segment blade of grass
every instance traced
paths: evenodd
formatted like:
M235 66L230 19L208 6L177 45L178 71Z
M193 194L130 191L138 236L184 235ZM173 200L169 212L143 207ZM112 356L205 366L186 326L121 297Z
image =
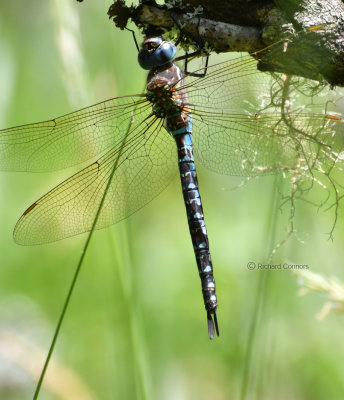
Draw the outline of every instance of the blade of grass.
M131 119L129 122L127 131L124 137L115 162L108 181L105 189L104 194L101 200L95 217L90 231L88 235L84 246L69 289L57 324L51 344L38 382L34 393L33 400L37 399L52 355L57 339L60 330L76 283L83 262L99 217L105 201L105 199L109 189L121 155L124 147L133 122Z
M124 300L123 302L126 308L129 324L130 339L132 347L132 360L135 372L134 376L136 397L142 399L148 399L152 398L151 391L149 384L151 380L149 376L149 364L147 361L147 355L144 349L146 348L144 330L141 321L140 303L138 302L135 294L137 293L134 286L133 275L133 268L135 264L132 255L134 253L131 248L132 241L130 240L131 232L130 221L117 228L121 231L116 240L112 239L113 245L115 247L117 270L118 268L120 283L122 288ZM118 258L121 258L123 262L119 262Z
M261 320L266 299L266 293L268 285L269 270L263 270L259 271L259 274L256 291L254 298L254 304L252 312L251 322L249 327L246 348L243 365L242 380L240 394L240 400L245 400L247 397L247 392L252 380L252 367L253 351L255 344L257 332L257 328ZM276 175L274 184L272 187L271 196L269 219L267 223L266 240L267 245L265 259L267 260L271 260L271 254L275 242L276 244L276 231L278 223L279 210L278 203L278 192L276 189L277 185L280 185L280 180Z
M114 254L114 259L119 273L120 281L129 318L130 340L131 338L133 353L133 362L135 370L135 386L137 398L144 399L152 399L152 391L148 382L151 382L148 376L149 364L147 361L147 355L144 351L144 334L141 322L139 309L135 294L137 292L133 289L132 270L134 264L132 255L134 254L131 248L132 241L130 239L131 233L130 222L125 221L125 224L121 224L119 227L121 234L111 240L113 244L111 247L115 249ZM110 233L114 236L114 230ZM126 265L125 272L123 266ZM143 90L146 88L144 84ZM119 261L121 257L122 262Z

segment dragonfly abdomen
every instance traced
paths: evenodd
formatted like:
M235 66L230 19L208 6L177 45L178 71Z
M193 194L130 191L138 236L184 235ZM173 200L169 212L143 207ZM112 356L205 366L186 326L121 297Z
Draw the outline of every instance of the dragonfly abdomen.
M183 195L185 204L189 227L199 273L201 280L203 297L208 319L208 329L210 338L214 338L214 324L211 315L214 315L215 327L218 335L218 329L216 317L217 301L215 283L211 258L209 250L209 244L207 232L205 224L201 199L198 187L197 177L192 148L192 134L188 132L181 133L171 132L175 139L177 145L178 157L178 162L180 173Z
M171 58L170 63L162 65L158 64L148 73L146 99L152 103L152 114L159 118L163 118L166 130L175 138L178 152L178 162L185 205L188 219L189 229L192 241L202 286L202 290L205 307L207 312L209 338L213 338L215 334L219 335L217 320L216 316L217 302L214 279L207 232L204 220L202 205L198 185L192 147L192 116L186 89L184 88L183 73L177 65L173 63ZM159 41L155 40L145 42L145 48L139 58L144 60L144 67L146 58L156 48Z

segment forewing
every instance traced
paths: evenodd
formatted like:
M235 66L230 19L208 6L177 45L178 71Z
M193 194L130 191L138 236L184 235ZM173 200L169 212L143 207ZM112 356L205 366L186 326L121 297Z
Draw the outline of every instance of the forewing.
M95 158L116 144L116 141L120 140L134 108L138 119L141 114L145 114L149 104L142 95L114 98L52 120L0 130L0 169L6 171L19 171L44 172L62 169Z
M138 124L134 123L124 144L119 142L114 148L96 162L77 173L53 189L27 209L16 225L14 233L15 242L26 245L39 244L58 240L85 232L90 231L114 165L118 165L105 199L96 227L98 229L108 226L125 218L149 202L167 186L177 172L176 151L173 139L162 127L162 121L154 116L150 116Z

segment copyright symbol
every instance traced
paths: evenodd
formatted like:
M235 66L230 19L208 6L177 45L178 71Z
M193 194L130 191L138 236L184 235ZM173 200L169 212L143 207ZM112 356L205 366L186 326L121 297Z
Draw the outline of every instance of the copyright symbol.
M254 270L256 266L255 262L250 262L247 264L247 268L250 270Z

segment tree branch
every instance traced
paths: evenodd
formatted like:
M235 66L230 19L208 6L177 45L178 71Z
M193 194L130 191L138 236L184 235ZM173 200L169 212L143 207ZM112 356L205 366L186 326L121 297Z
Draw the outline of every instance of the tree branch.
M194 17L190 13L182 14L166 9L163 9L148 5L144 5L137 11L137 18L142 23L164 28L171 29L177 24L182 28L182 32L195 40L200 36L203 42L209 43L212 49L217 52L240 51L252 52L263 47L260 28L254 27L249 27L219 22L204 18Z
M107 13L122 30L130 17L146 36L160 35L177 27L187 39L195 44L199 43L200 38L213 51L217 52L238 51L253 52L261 49L284 37L286 29L291 28L295 31L320 24L337 26L330 36L324 33L324 37L318 38L322 33L313 36L314 43L300 43L296 41L292 52L288 52L288 58L281 54L275 59L264 60L269 70L295 74L308 78L320 80L325 78L330 84L344 86L344 8L342 0L274 0L257 0L253 2L249 0L199 0L165 0L166 5L158 5L153 1L142 0L138 7L128 7L124 4L124 0L116 0Z

